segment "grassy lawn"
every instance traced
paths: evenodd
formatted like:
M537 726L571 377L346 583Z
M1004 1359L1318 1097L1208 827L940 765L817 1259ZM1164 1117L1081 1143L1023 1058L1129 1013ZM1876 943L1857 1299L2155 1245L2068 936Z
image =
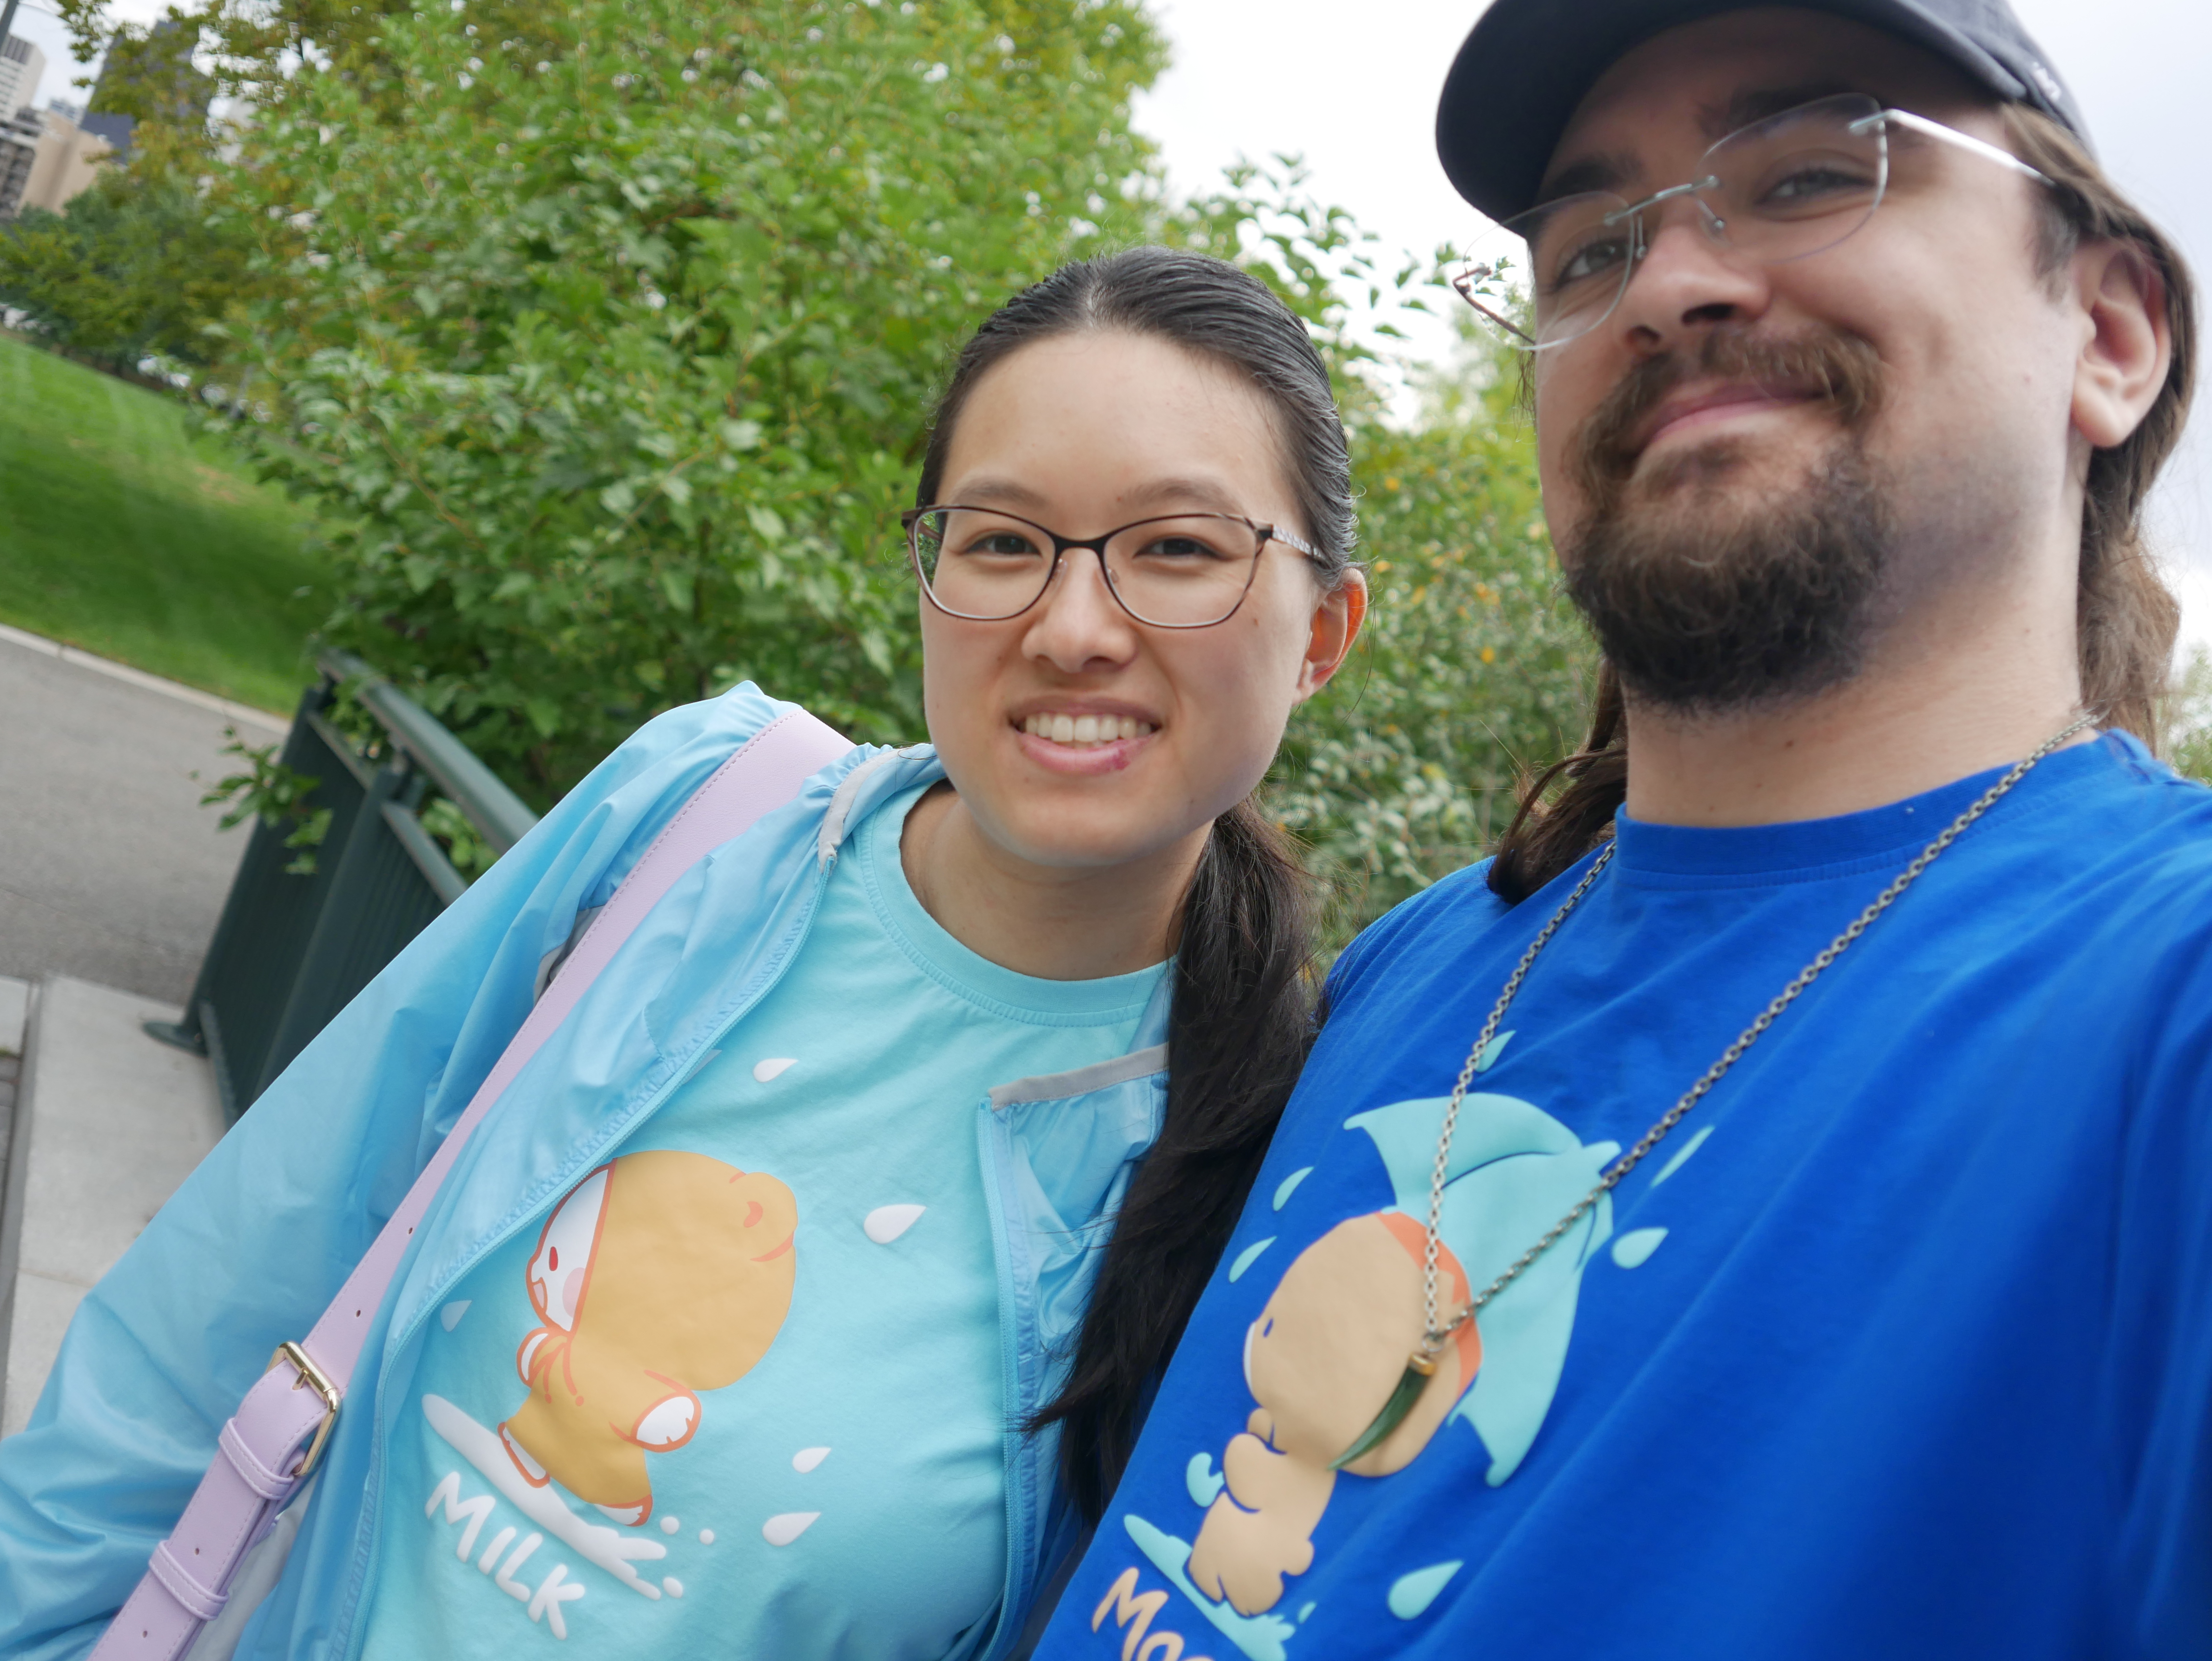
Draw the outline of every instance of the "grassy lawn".
M325 595L298 593L323 584L322 569L303 550L307 520L279 491L258 484L217 441L187 434L184 409L171 400L0 335L0 621L270 710L289 711L307 677L303 641L323 614Z

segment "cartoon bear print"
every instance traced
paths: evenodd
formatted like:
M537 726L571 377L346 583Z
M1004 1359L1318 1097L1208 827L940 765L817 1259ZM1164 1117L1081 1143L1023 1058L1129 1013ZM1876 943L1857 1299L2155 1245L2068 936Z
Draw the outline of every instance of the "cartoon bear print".
M1188 1578L1200 1591L1249 1617L1272 1609L1284 1596L1284 1576L1303 1573L1313 1561L1311 1538L1334 1489L1336 1460L1359 1439L1395 1391L1425 1325L1421 1278L1425 1232L1419 1221L1389 1211L1349 1220L1322 1236L1293 1262L1245 1337L1244 1374L1257 1405L1221 1457L1224 1488L1210 1506L1188 1562ZM1481 1343L1471 1320L1457 1329L1410 1415L1382 1443L1343 1468L1358 1475L1380 1476L1401 1469L1420 1453L1478 1372ZM1437 1285L1440 1318L1464 1305L1469 1295L1468 1279L1453 1253L1439 1241Z
M498 1429L503 1445L526 1480L539 1488L552 1480L621 1524L642 1525L653 1508L646 1456L680 1449L696 1433L702 1409L698 1392L730 1385L757 1364L777 1336L793 1296L797 1201L781 1181L689 1152L653 1151L624 1155L592 1171L556 1205L526 1270L528 1294L541 1323L521 1342L515 1361L529 1396Z

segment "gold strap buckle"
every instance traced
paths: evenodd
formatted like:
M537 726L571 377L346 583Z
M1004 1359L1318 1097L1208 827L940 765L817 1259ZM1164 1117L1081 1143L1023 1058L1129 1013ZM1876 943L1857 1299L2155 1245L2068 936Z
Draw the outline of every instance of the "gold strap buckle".
M342 1401L341 1391L297 1342L287 1342L279 1346L272 1355L269 1371L281 1365L290 1365L298 1375L293 1388L313 1388L321 1399L326 1410L322 1421L291 1475L294 1480L304 1479L313 1469L321 1456L337 1416Z

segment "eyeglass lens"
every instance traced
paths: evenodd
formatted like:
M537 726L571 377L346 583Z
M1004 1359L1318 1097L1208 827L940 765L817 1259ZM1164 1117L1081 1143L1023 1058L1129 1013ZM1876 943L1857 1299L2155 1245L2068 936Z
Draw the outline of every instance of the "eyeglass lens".
M1668 198L1689 195L1701 228L1714 242L1762 264L1779 264L1826 250L1852 234L1870 218L1886 187L1888 153L1880 106L1869 96L1846 94L1810 103L1741 129L1709 148L1687 187L1638 204L1612 192L1587 192L1551 201L1492 228L1473 243L1453 283L1491 333L1522 350L1540 350L1577 338L1611 315Z
M1196 627L1219 622L1236 611L1250 583L1261 541L1248 521L1222 515L1191 514L1150 520L1117 531L1105 544L1104 563L1109 583L1125 607L1141 621L1168 627ZM910 537L915 559L933 599L946 611L978 620L1001 619L1024 611L1042 596L1054 569L1054 541L1042 528L1014 517L970 507L933 510L915 520ZM1086 558L1085 550L1071 549L1069 560Z

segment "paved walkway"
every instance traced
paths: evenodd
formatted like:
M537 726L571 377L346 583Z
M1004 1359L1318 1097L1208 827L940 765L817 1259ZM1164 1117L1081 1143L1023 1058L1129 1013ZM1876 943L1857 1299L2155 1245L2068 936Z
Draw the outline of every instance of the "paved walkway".
M76 1305L222 1134L222 1119L209 1063L146 1037L146 1019L174 1019L191 985L246 843L246 829L219 830L220 810L198 805L208 784L235 767L221 751L229 724L255 745L283 734L276 718L0 626L0 1435L22 1427Z
M261 744L282 733L271 718L0 628L0 975L33 982L50 975L69 975L177 1005L186 998L246 840L246 827L219 831L220 810L198 805L205 788L234 765L221 754L225 726L234 721L248 742Z

